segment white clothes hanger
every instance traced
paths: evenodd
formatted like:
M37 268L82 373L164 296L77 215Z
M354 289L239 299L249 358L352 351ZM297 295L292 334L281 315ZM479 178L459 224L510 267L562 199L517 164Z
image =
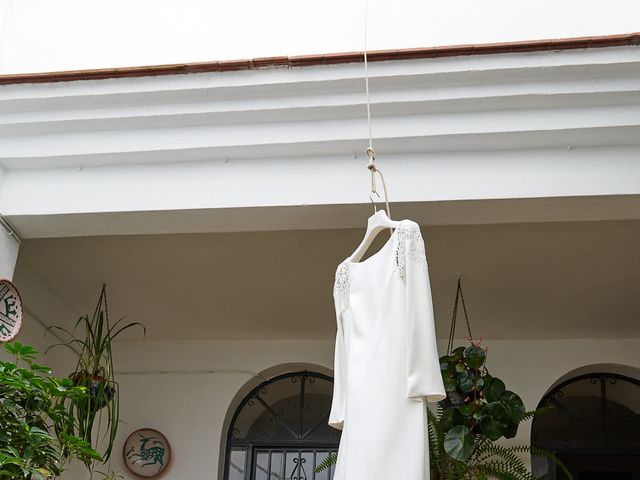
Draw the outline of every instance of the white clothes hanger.
M368 167L371 172L372 184L372 188L370 194L370 199L374 208L374 214L368 218L366 231L362 241L348 259L353 262L359 262L378 234L385 229L389 228L391 232L400 225L400 221L395 221L390 218L388 214L390 209L388 200L386 184L381 171L376 168L375 161L375 153L371 147L366 150L369 157L369 162ZM375 176L377 172L380 176L382 181L385 198L386 209L377 209L373 196L374 194L379 197L376 187Z
M384 209L381 209L376 211L373 215L368 218L367 227L363 240L349 258L353 262L359 262L372 243L376 236L385 229L393 229L399 226L400 222L390 219Z

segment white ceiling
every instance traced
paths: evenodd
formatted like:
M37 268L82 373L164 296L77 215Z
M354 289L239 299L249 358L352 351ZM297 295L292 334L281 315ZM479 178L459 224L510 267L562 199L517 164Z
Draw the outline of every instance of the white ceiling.
M362 229L234 233L116 236L25 240L21 249L15 278L29 312L47 324L71 325L78 315L91 312L102 282L107 281L112 321L124 315L147 326L147 339L332 339L335 329L332 290L335 267L360 241ZM447 338L457 274L461 272L474 335L490 339L595 338L619 338L640 337L640 250L640 221L553 223L424 227L439 337ZM462 320L458 330L464 335ZM136 332L126 338L138 338Z

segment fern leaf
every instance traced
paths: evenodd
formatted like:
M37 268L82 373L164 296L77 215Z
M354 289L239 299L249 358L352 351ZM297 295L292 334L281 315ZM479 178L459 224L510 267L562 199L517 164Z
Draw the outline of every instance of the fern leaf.
M330 453L328 457L319 464L316 467L314 472L319 473L327 469L331 466L336 464L337 460L337 455L334 453Z

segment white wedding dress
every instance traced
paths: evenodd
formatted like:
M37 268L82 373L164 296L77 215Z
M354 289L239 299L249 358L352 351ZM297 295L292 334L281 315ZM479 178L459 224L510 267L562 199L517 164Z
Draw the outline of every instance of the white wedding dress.
M425 401L435 402L446 397L440 372L434 325L432 301L424 244L418 225L411 220L402 220L382 249L363 261L355 262L348 258L338 266L334 287L337 327L334 366L334 388L329 425L342 430L334 480L429 480L429 467Z

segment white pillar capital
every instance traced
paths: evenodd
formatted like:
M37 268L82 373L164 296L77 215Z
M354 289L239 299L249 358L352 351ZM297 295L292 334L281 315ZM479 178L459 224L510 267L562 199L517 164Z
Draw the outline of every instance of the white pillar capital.
M18 255L21 242L21 238L19 234L11 224L0 214L0 279L6 279L11 281L13 278Z

